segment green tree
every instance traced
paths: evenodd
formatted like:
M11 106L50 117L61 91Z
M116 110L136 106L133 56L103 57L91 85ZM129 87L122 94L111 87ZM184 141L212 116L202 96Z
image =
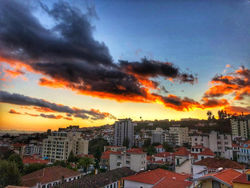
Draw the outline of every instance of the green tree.
M98 149L94 152L94 156L99 162L102 154L101 148L96 148Z
M107 146L108 144L107 140L106 140L102 138L95 138L97 139L90 140L89 143L89 154L93 154L94 155L98 149L99 150L102 152L104 151L104 146Z
M151 139L146 139L144 142L143 147L145 148L151 145Z
M69 162L76 162L77 160L73 153L73 151L71 151L67 160Z
M56 161L52 164L55 166L67 167L67 163L64 161Z
M208 120L211 120L212 118L212 112L211 111L207 111Z
M151 145L147 147L146 150L148 155L152 155L156 153L156 150L154 146Z
M0 160L0 186L1 188L6 186L9 185L21 185L21 175L19 171L16 163L4 160Z
M172 146L165 142L163 144L163 148L168 152L173 152L174 150Z
M24 166L21 158L18 154L14 153L15 154L10 155L8 159L8 161L13 162L15 162L16 163L19 170L21 173L23 170L23 166Z
M94 164L94 163L93 159L86 157L82 157L84 158L80 158L78 164L78 165L80 168L84 168L85 173L86 172L90 165L93 164Z

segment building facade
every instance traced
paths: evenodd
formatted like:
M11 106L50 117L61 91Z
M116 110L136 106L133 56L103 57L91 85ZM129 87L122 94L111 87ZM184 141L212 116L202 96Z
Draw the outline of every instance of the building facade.
M159 128L156 128L156 129L152 131L151 143L153 144L154 143L158 143L163 144L164 140L165 142L164 137L164 133L163 129Z
M250 140L249 140L246 142L241 146L239 148L237 160L238 162L243 163L250 165Z
M196 134L190 135L191 137L191 145L194 146L200 145L210 149L218 156L223 157L229 159L233 159L232 142L232 138L230 134L221 134L215 131L212 131L208 134Z
M82 140L81 133L77 132L53 132L48 138L44 139L43 142L43 148L42 157L48 159L53 162L53 161L60 160L67 160L70 153L72 151L74 155L87 154L88 154L88 141L83 139Z
M43 146L42 142L40 145L40 143L38 144L29 144L24 146L24 155L31 155L29 156L33 155L37 155L41 156L42 154L42 150Z
M128 167L132 170L136 172L137 172L148 169L147 168L147 155L140 149L139 149L133 148L135 149L131 149L124 152L114 152L110 153L110 161L109 159L110 165L110 170L112 170L123 167Z
M126 143L124 142L128 142L128 146L131 147L134 145L134 124L131 119L119 119L120 120L115 122L115 127L114 144L117 146L122 146Z
M174 126L169 128L169 133L168 131L165 135L165 142L171 143L171 141L173 145L183 146L184 143L189 143L188 127L187 127Z
M250 119L249 119L242 117L238 117L230 119L232 131L232 138L234 139L239 137L245 139L249 139L250 137Z

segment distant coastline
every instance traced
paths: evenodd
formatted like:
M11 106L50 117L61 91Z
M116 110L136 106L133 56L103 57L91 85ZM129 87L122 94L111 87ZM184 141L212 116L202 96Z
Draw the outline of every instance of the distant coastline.
M33 131L19 130L0 130L0 135L3 135L9 133L7 134L13 135L26 134L41 133L45 131Z

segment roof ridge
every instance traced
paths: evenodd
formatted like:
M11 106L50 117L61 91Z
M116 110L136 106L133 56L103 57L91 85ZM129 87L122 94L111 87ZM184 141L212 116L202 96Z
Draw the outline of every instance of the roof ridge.
M166 176L163 177L158 181L153 185L155 186L161 182L165 179L166 179Z

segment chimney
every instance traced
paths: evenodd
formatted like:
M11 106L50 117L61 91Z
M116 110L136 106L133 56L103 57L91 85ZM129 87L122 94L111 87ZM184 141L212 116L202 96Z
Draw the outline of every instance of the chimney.
M61 179L61 184L64 184L64 176L62 176Z

